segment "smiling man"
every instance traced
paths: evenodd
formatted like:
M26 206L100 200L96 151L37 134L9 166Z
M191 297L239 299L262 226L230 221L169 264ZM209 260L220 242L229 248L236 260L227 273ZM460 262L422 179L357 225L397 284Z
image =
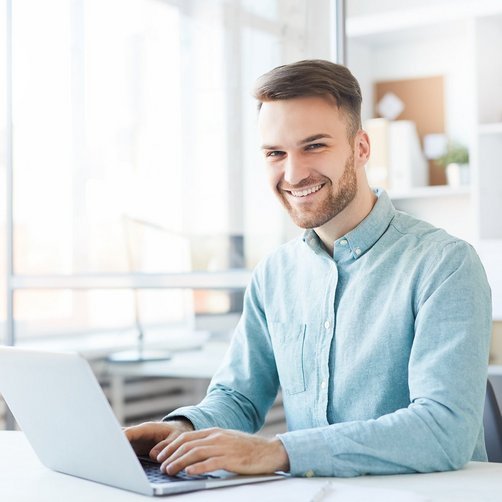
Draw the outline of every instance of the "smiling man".
M262 102L260 109L260 129L262 137L267 141L262 147L272 187L296 225L303 228L315 228L316 232L328 249L332 249L334 241L338 236L355 227L370 211L377 197L365 181L364 167L369 157L369 140L365 132L353 126L344 110L338 107L334 98L327 96L308 96Z
M211 382L206 398L197 405L178 409L160 422L145 423L125 430L137 454L149 454L170 475L182 469L197 474L221 468L245 474L287 471L296 476L344 476L439 471L459 468L470 460L486 460L482 423L491 323L490 291L479 259L471 246L426 223L395 210L386 192L368 186L364 167L370 155L369 137L361 128L360 114L361 96L359 85L347 68L325 61L311 60L278 67L259 79L256 89L263 154L272 189L297 226L305 229L303 236L280 247L257 267L245 296L244 311L223 364ZM288 432L269 439L256 436L281 386Z

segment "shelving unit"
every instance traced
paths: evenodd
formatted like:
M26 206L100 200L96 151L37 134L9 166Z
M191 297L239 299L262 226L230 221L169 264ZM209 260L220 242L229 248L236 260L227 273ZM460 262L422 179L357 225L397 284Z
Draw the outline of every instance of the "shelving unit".
M462 197L469 196L471 192L471 187L468 185L457 187L453 187L446 185L438 185L434 186L416 187L406 192L402 192L390 190L388 191L389 195L395 202L403 200L438 198L449 197Z
M494 122L496 123L492 123L480 124L478 131L480 135L502 134L502 122Z
M502 223L501 219L502 211L502 61L496 54L497 48L502 47L502 13L495 16L479 18L476 23L477 84L478 130L477 154L479 169L478 182L479 186L478 195L478 204L479 236L480 240L502 239Z
M477 195L478 249L485 266L492 289L494 313L494 319L502 320L502 59L496 55L498 48L502 46L502 13L492 16L479 18L476 22L476 60L477 80L478 130L477 141L478 185Z
M485 265L492 288L494 312L494 318L502 321L502 60L498 53L502 43L502 2L490 0L460 0L455 2L444 0L410 8L399 6L379 12L377 4L360 1L359 11L365 13L347 20L348 52L348 64L360 82L366 103L362 119L370 118L374 82L444 75L446 130L449 137L467 145L470 151L471 185L454 188L442 186L415 188L405 193L390 193L396 207L428 221L472 243L477 249Z

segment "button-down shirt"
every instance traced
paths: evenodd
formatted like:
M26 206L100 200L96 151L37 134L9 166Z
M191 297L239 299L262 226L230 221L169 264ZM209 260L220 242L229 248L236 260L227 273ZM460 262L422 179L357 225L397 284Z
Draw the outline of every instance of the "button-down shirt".
M341 476L450 470L460 467L470 460L486 460L482 423L491 327L491 297L484 270L471 245L395 209L386 193L378 190L378 199L369 215L354 229L335 241L332 257L325 249L314 230L307 230L302 237L283 245L256 267L245 297L243 313L222 366L214 377L204 400L197 406L180 408L169 416L184 415L198 429L214 426L251 432L259 431L281 385L288 432L278 436L287 450L292 475Z

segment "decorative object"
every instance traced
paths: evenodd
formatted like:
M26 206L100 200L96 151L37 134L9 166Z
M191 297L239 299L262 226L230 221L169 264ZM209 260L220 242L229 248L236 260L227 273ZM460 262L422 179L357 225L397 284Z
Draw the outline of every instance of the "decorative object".
M412 188L424 186L428 186L428 175L427 162L423 154L415 122L408 120L399 120L390 122L389 139L389 169L390 187L397 192L406 192Z
M372 147L372 153L367 164L367 170L368 180L371 186L389 189L399 192L406 192L413 188L428 185L428 174L427 163L422 151L415 123L408 120L400 120L392 121L382 118L376 118L365 121L365 128L369 135Z
M379 101L377 104L377 110L380 116L388 120L395 120L403 111L405 106L402 100L395 94L391 92L387 92Z
M423 148L425 156L428 160L435 160L443 156L447 153L448 149L448 138L446 134L441 133L425 134L423 140Z
M378 108L379 102L388 94L395 95L402 103L403 109L399 115L391 118L398 120L409 120L415 123L421 145L425 135L445 133L445 99L444 92L446 83L444 77L440 75L433 75L428 77L385 80L375 81L374 86L375 115L389 118L386 104L385 109L386 115L381 114ZM430 159L427 163L427 185L442 185L446 184L445 170L438 166L434 161ZM397 106L394 113L398 111ZM388 96L385 101L389 101ZM392 99L391 103L396 100Z
M446 153L435 160L437 164L445 168L448 185L456 187L469 184L470 179L469 172L469 153L467 148L459 143L451 142L448 146Z

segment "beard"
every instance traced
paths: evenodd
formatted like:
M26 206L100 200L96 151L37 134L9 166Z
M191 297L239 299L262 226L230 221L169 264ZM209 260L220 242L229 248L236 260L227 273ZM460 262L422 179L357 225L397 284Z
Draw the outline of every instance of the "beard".
M345 164L344 171L338 182L336 189L330 179L324 176L318 177L310 177L302 181L302 183L286 189L290 189L301 190L302 187L325 184L321 190L328 190L324 198L315 204L308 207L299 207L291 205L283 192L279 189L284 187L278 187L278 195L281 202L288 212L293 222L299 227L307 229L320 227L342 212L353 200L357 192L357 181L356 172L354 164L354 155L352 151L352 154Z

